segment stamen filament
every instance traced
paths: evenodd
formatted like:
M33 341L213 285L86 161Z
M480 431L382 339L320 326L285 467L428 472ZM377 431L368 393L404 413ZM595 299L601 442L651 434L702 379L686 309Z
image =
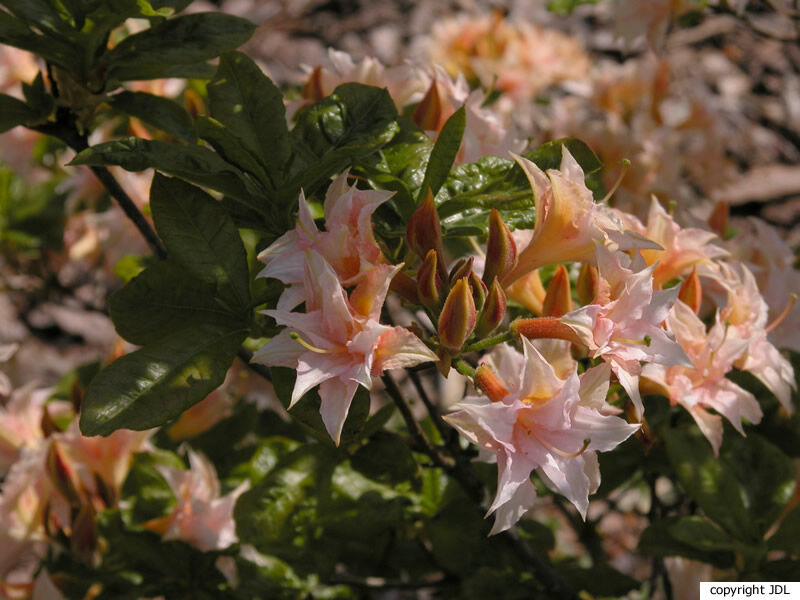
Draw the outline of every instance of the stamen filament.
M790 299L787 305L780 315L773 320L773 322L768 325L764 330L768 333L775 329L788 315L793 307L797 299L797 294L793 293L790 295Z
M631 163L629 159L622 159L622 170L616 181L608 192L600 202L602 204L607 203L612 196L617 190L621 183L624 177L627 173L630 167Z
M296 341L301 345L311 351L320 354L325 354L347 352L346 348L328 349L324 349L314 346L305 340L296 332L291 332L290 337Z
M582 448L576 452L570 453L562 450L545 441L535 430L535 428L531 428L527 430L536 438L536 440L553 453L566 458L574 458L583 454L587 449L591 442L591 439L585 439Z

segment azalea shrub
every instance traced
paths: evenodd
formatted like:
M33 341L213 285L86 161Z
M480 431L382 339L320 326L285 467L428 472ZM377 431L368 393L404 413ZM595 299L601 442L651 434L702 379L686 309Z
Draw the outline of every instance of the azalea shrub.
M308 68L302 88L280 88L239 48L255 30L249 21L219 12L184 12L191 0L0 1L0 40L5 57L23 73L0 94L0 126L6 143L35 156L29 174L11 166L0 171L4 292L13 297L26 270L48 273L83 260L105 286L96 310L110 316L116 334L102 356L61 373L53 388L18 379L13 368L24 343L1 338L0 420L0 596L11 598L367 598L422 591L443 598L683 597L678 586L713 580L790 580L800 572L800 510L795 493L800 442L796 377L799 276L793 250L762 220L731 228L725 204L716 205L707 220L688 220L670 196L629 188L617 202L630 163L605 164L578 136L532 144L502 110L503 98L522 99L547 81L487 91L492 65L455 77L439 66L409 64L393 67L331 51L330 64ZM553 35L504 25L494 31L505 36ZM585 72L589 59L581 54L570 66ZM464 71L463 56L444 53Z

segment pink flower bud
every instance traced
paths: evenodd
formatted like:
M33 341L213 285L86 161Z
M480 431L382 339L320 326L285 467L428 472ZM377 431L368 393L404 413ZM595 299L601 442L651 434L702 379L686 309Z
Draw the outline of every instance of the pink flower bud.
M443 300L442 296L445 291L444 284L438 272L437 262L437 254L432 248L427 254L417 273L417 295L420 303L437 315Z
M543 316L559 317L572 311L571 287L567 270L563 265L559 265L556 270L547 288L547 292L543 304Z
M506 295L496 276L491 287L482 308L476 328L476 334L480 337L486 336L496 329L502 322L505 316L507 308L507 302Z
M442 118L442 102L439 91L437 81L434 80L425 95L419 103L412 115L412 119L423 131L439 131Z
M583 341L570 326L555 317L540 317L536 318L520 318L513 321L510 325L510 329L513 335L525 337L529 339L563 339L581 345L585 345Z
M458 280L448 295L441 313L438 324L438 330L441 346L452 352L458 352L475 328L477 320L477 313L474 300L468 279L465 277Z
M429 250L434 250L437 255L438 267L443 278L447 275L444 266L441 228L432 193L428 190L427 196L410 218L407 226L406 239L410 249L420 257L424 259Z
M583 263L580 270L576 284L576 291L580 302L584 305L592 304L597 296L599 289L599 274L596 268L588 263Z
M728 203L724 201L718 201L715 205L709 218L708 221L709 228L717 234L722 239L726 239L726 233L729 226L730 208Z
M404 272L400 271L393 277L388 288L413 304L421 304L417 294L417 282Z
M702 286L695 267L693 269L691 275L685 280L681 286L678 294L678 298L692 309L695 314L699 313L702 302Z
M47 453L46 460L46 466L49 477L54 487L67 501L72 506L81 506L81 496L73 476L73 469L61 451L57 443L54 440Z
M495 277L502 280L505 274L513 269L517 260L517 248L509 229L503 221L497 210L492 209L489 219L489 232L487 244L486 261L483 276L483 280L488 286Z

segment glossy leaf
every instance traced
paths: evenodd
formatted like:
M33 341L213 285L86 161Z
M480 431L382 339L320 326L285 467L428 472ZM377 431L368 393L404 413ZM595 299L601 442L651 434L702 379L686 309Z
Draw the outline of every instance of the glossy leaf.
M216 286L198 279L188 274L185 268L171 260L156 263L131 280L126 286L111 296L109 301L112 320L119 335L130 342L139 345L150 344L185 327L187 323L209 323L232 328L245 325L248 321L233 314L216 299Z
M639 538L638 551L656 557L679 556L708 563L720 568L730 568L734 563L735 557L734 550L736 541L702 517L673 517L658 521L652 522Z
M231 131L218 121L210 117L200 116L197 120L196 128L198 136L209 144L226 162L235 165L243 171L253 176L267 190L271 185L269 177L264 168L254 153L249 150Z
M778 529L768 540L768 547L772 550L782 550L794 555L800 557L800 505L793 508L783 519Z
M94 378L83 401L80 422L81 431L86 435L107 435L120 428L143 430L165 424L202 399L221 384L246 334L244 329L231 330L213 325L202 324L188 326L184 329L164 337L160 341L117 359Z
M122 81L150 79L174 76L184 67L196 65L239 46L249 39L256 27L253 23L241 18L221 13L196 13L180 16L155 23L147 30L127 37L107 54L106 59L109 65L108 78Z
M424 179L417 200L418 204L422 202L429 187L434 198L444 183L457 156L463 136L466 123L466 112L463 106L450 116L442 128L432 150L426 167Z
M145 123L168 134L191 143L195 140L194 126L188 112L176 102L165 98L142 92L134 92L124 91L109 97L109 103L112 108L139 119Z
M209 105L211 116L225 126L249 153L253 155L266 170L273 188L277 188L284 179L286 166L291 150L282 93L250 58L240 52L230 52L222 56L216 74L208 86Z
M14 127L31 123L37 119L37 114L24 102L11 96L4 94L0 94L0 133L4 132Z
M156 174L151 187L151 207L156 228L165 245L170 256L185 267L195 278L217 284L217 293L238 314L246 314L250 302L249 295L250 285L246 253L235 224L219 202L198 188L183 181Z

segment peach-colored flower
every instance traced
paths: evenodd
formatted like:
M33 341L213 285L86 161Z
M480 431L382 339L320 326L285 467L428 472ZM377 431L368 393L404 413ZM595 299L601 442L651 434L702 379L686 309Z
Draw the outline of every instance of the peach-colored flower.
M4 406L0 405L0 477L6 474L11 466L19 459L20 453L23 449L36 447L44 435L41 428L44 404L52 391L48 389L38 389L32 383L14 391L8 403Z
M391 197L392 192L378 191L363 191L347 184L348 173L343 173L330 185L324 203L326 230L321 232L315 224L303 193L300 194L297 226L284 234L258 255L259 260L267 264L258 276L278 279L288 286L281 296L278 305L278 309L290 309L304 301L303 284L307 249L312 249L320 254L334 269L343 285L354 285L371 269L386 262L373 234L371 218L376 208Z
M489 512L497 512L492 534L509 528L531 507L536 495L530 476L535 469L549 488L567 497L585 518L589 495L599 487L600 475L596 452L611 450L639 428L607 413L605 400L609 382L609 371L606 365L592 368L579 378L575 362L555 346L556 360L552 364L533 343L523 338L524 355L506 346L501 346L492 352L482 369L490 369L499 376L488 403L485 397L468 397L456 406L461 409L444 417L474 444L497 454L498 490Z
M596 244L622 250L660 248L657 244L626 228L617 215L605 205L594 203L591 191L585 185L583 169L563 145L560 170L549 169L546 174L532 162L520 156L513 156L527 176L532 188L536 211L536 223L530 243L519 253L517 266L504 277L503 284L509 286L520 277L542 266L564 262L579 261L594 261Z
M368 389L372 388L372 378L387 369L402 368L437 359L435 354L407 329L379 324L380 312L392 278L401 266L379 265L369 271L348 298L334 270L317 251L305 250L304 281L305 314L280 309L263 311L287 328L264 345L255 354L253 360L263 364L289 367L297 370L297 377L291 399L290 408L307 392L318 385L321 402L321 416L328 432L337 444L356 389L360 385Z
M762 419L762 411L754 396L728 379L726 375L746 350L750 340L741 338L730 331L731 327L718 319L708 332L706 326L687 305L677 299L667 318L667 326L693 363L693 367L664 365L649 363L643 367L642 376L655 383L663 394L669 398L672 405L680 404L691 414L717 455L722 441L722 421L720 416L710 413L707 409L713 409L728 419L737 431L744 435L742 420L757 424Z
M167 540L181 540L204 551L224 549L238 541L233 516L233 511L237 498L250 487L247 480L225 496L220 496L220 485L215 468L208 459L200 454L190 450L188 454L190 466L189 470L161 467L160 472L169 485L177 500L175 508L166 516L148 522L143 526L159 533Z

